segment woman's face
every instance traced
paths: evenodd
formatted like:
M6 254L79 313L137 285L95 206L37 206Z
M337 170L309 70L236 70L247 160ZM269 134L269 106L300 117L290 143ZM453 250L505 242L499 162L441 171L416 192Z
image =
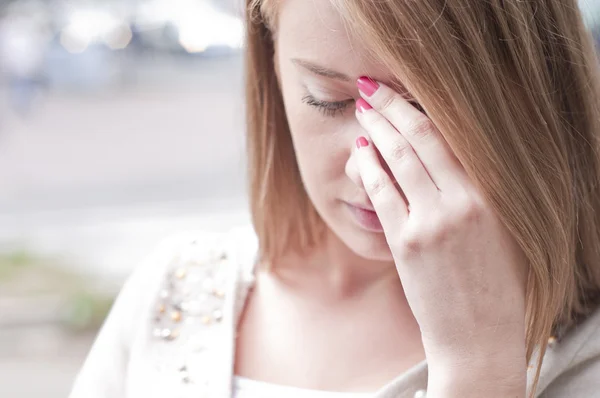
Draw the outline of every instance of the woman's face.
M390 74L368 59L364 44L349 36L339 15L328 1L286 0L279 3L278 30L275 45L275 58L287 116L302 178L309 196L320 215L334 233L352 250L360 256L375 260L391 260L391 255L375 213L359 209L373 209L369 199L362 186L352 153L356 138L365 134L355 117L355 99L359 98L356 80L361 76L367 76L385 82L390 82Z

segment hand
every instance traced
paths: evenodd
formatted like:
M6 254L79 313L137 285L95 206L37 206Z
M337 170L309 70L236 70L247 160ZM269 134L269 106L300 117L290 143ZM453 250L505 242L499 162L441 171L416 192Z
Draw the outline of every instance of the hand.
M474 187L461 164L431 120L389 87L364 77L357 82L363 99L357 100L356 116L369 138L359 137L356 152L358 167L364 187L382 224L409 305L420 327L429 369L429 396L512 396L524 396L526 377L525 342L525 307L526 261L524 255L510 234ZM377 151L391 172L386 172Z

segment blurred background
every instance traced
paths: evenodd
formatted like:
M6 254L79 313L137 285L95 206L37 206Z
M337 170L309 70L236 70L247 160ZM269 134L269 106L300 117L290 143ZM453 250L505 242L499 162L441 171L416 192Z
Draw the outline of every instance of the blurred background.
M249 220L245 194L242 55L242 0L0 0L0 398L67 397L72 382L114 298L127 275L162 238L183 230L198 229L222 230ZM582 0L580 5L600 47L600 0Z
M249 220L245 205L244 147L241 46L243 39L240 0L100 0L96 1L32 0L1 1L0 6L0 398L66 397L75 375L115 295L128 273L164 237L187 229L222 229Z

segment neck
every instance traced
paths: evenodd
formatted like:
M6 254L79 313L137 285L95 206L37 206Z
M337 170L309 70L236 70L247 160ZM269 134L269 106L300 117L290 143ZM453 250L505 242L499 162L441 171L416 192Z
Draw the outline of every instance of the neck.
M306 283L317 284L338 295L348 296L360 294L365 291L382 284L396 288L401 288L394 262L367 259L358 255L351 250L332 232L328 231L321 244L306 253L289 253L280 261L275 266L274 272L287 282L296 285Z

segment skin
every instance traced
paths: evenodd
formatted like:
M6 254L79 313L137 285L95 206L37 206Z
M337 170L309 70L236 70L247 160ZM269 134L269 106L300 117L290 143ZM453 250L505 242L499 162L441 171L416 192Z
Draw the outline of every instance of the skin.
M327 391L373 392L426 357L429 368L428 397L525 397L525 349L524 334L525 260L520 250L472 186L462 167L430 120L407 101L408 93L391 90L391 73L367 60L365 44L347 34L337 12L325 1L286 0L280 4L275 60L293 142L306 192L329 228L328 237L311 253L290 253L269 273L260 269L239 326L235 370L238 375L274 383ZM346 202L374 208L384 229L381 233L367 230L356 221ZM357 78L367 75L379 83L379 89L370 97L357 88ZM347 104L334 114L306 103L308 94L315 100ZM364 136L369 144L357 149L356 140Z

